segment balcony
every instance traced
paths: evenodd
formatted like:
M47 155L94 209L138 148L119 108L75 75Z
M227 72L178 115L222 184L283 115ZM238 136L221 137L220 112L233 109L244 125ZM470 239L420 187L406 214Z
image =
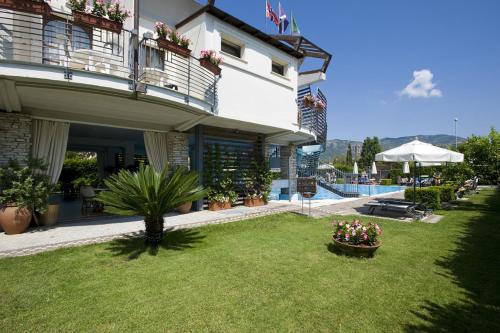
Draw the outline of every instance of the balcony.
M138 83L143 83L148 87L157 87L170 94L183 96L185 102L195 99L208 104L214 110L217 104L217 76L199 64L199 60L191 56L185 57L159 47L153 39L143 39L138 46L139 62L137 68L138 74L134 75L134 61L133 34L126 30L115 32L92 26L76 24L71 15L52 11L48 14L36 14L0 8L0 63L4 64L25 66L26 65L37 66L48 71L52 69L62 69L60 80L70 82L76 74L92 74L92 78L98 77L129 82L128 86L133 89L134 77L138 77ZM39 79L45 79L49 77L39 73ZM95 81L87 81L96 85Z
M307 87L300 89L298 93L298 123L300 128L304 128L312 132L316 135L316 144L326 144L327 130L327 101L326 97L320 89L317 90L316 99L322 101L325 107L322 109L318 109L313 107L309 107L304 104L304 96L311 94L311 89L308 85Z

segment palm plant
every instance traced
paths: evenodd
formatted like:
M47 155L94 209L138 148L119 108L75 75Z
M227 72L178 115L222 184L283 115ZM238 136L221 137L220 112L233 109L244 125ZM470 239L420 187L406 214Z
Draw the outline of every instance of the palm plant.
M173 210L184 203L195 201L202 198L206 195L206 190L198 184L198 175L184 167L178 168L170 176L167 166L159 174L150 166L141 165L137 172L122 170L104 181L109 190L99 194L97 200L105 205L105 212L113 214L128 216L144 216L146 232L146 243L155 246L162 242L164 225L163 215Z

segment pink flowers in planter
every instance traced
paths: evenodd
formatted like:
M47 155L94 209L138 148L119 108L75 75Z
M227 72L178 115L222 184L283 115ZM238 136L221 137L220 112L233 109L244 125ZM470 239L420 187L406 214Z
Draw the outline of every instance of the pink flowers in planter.
M332 222L333 227L334 229L333 236L337 241L354 245L365 245L369 246L374 245L378 243L377 238L383 232L378 224L369 223L365 226L358 220L354 220L351 224L346 221L336 221Z
M318 98L311 94L308 94L303 97L303 106L316 109L318 111L323 111L326 107L326 105L324 101L319 98Z
M126 20L125 19L131 16L131 12L130 11L123 8L123 4L119 1L118 0L114 0L114 1L107 5L107 14L110 20L111 20L122 23Z
M224 60L223 57L219 56L216 51L212 50L202 50L200 54L201 58L201 59L205 59L209 61L212 64L216 66L218 66L223 63Z
M157 35L162 38L166 38L167 35L170 34L170 30L171 30L165 23L157 21L158 22L155 22L154 28Z

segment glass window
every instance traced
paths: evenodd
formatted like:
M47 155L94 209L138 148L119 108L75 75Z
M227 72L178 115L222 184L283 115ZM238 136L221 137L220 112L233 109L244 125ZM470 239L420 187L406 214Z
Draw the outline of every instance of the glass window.
M90 49L91 47L90 39L88 34L82 27L74 25L72 28L71 42L73 50L84 49Z
M91 49L91 42L88 33L81 27L68 25L65 21L57 20L53 20L46 23L43 30L43 62L50 64L60 65L67 55L69 46L67 41L70 39L71 43L71 50L84 49Z
M224 53L232 55L236 57L241 58L241 46L238 45L223 39L221 41L221 51L225 52Z
M145 59L143 61L144 66L148 68L153 68L161 70L164 70L165 53L161 50L148 46L143 46L143 54L145 55Z
M286 75L285 74L285 66L277 63L273 61L272 64L272 72L273 72L282 76Z

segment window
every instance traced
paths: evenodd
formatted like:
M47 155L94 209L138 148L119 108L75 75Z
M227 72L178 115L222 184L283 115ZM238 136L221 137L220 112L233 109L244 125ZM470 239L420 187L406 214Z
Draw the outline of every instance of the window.
M223 39L221 41L221 51L227 54L240 58L242 57L242 48L241 46Z
M143 66L148 68L152 68L162 70L164 70L165 53L161 50L148 46L143 46L143 52L144 56L145 56L143 60Z
M284 76L285 76L285 66L276 62L273 61L272 64L272 72L273 72L279 75Z
M72 26L61 20L52 20L45 23L43 30L43 59L44 63L60 65L61 58L66 57L70 51L82 49L91 49L92 45L87 31L81 27L76 25ZM71 40L70 47L67 43L67 39Z

